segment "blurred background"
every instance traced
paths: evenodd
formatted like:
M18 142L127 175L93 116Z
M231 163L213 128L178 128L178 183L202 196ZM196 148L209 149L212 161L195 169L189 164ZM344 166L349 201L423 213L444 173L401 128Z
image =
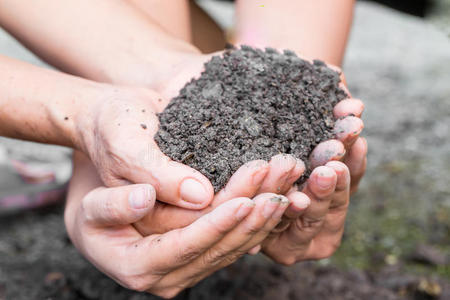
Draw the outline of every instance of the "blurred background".
M181 295L177 299L450 299L450 35L450 0L432 1L358 1L344 68L350 90L354 97L363 99L366 105L364 116L365 128L363 135L367 137L369 145L368 170L357 194L353 197L342 246L331 259L300 264L289 268L276 266L262 256L248 257L209 278ZM62 213L65 184L71 174L70 149L39 145L0 138L0 299L157 299L152 296L127 291L103 275L81 257L71 244L64 229ZM197 2L228 32L232 33L233 3L226 1L201 0ZM0 53L39 65L45 65L0 29Z

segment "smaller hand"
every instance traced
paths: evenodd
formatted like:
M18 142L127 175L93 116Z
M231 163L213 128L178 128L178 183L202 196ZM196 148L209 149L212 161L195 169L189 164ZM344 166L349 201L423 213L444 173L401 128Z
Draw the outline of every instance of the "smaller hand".
M288 266L300 261L326 258L331 256L339 247L344 229L345 219L349 203L351 190L351 180L358 182L364 173L366 165L366 156L367 146L361 137L354 144L348 157L351 161L352 172L343 162L332 161L314 169L302 192L292 189L287 195L291 203L285 214L283 220L266 240L262 243L262 247L256 246L250 253L254 253L262 249L264 253L277 262ZM353 179L349 176L353 172Z
M275 155L269 163L262 160L257 160L249 162L240 167L233 175L225 187L216 194L209 207L199 210L189 210L158 202L150 213L134 224L135 228L143 235L149 235L155 233L163 233L178 228L184 227L190 224L203 215L208 213L223 203L237 197L245 197L252 198L259 194L270 193L281 194L288 191L293 182L299 178L303 173L305 168L303 162L295 159L289 155Z
M150 90L143 89L108 88L99 101L93 103L83 115L79 115L77 120L80 144L79 148L89 156L103 182L108 186L119 186L134 183L148 183L154 186L157 194L158 200L189 209L200 209L208 205L212 199L214 194L213 188L208 179L199 172L183 164L172 161L161 152L153 138L158 129L159 123L156 112L161 111L164 101L162 96Z
M361 118L364 110L364 104L360 99L351 98L351 95L346 86L346 80L340 68L332 65L327 66L341 74L341 80L340 87L345 90L349 98L339 101L334 108L333 112L336 119L334 130L336 139L325 141L316 146L310 156L310 165L312 169L324 165L329 161L336 160L343 161L350 169L351 173L351 194L357 190L360 180L364 174L366 168L362 169L362 173L353 173L354 166L359 164L359 161L355 161L355 151L360 155L359 146L353 149L353 145L359 140L359 136L365 126Z
M173 297L185 288L192 286L214 272L232 263L264 240L280 221L289 203L286 197L274 194L260 194L252 200L244 197L235 198L222 204L207 214L199 218L189 226L160 234L154 234L144 237L130 224L139 220L152 211L155 201L155 191L152 186L143 184L112 188L98 188L90 192L80 202L77 186L73 182L65 213L65 222L70 237L76 247L98 268L123 286L138 291L146 291L167 298Z
M349 97L336 104L333 111L336 120L334 130L335 138L321 143L314 148L309 159L311 169L323 165L329 161L334 160L339 160L343 161L350 166L351 162L348 158L350 155L351 148L361 133L364 127L361 117L364 110L364 103L360 100L352 97L345 84L345 78L342 70L338 67L328 64L327 66L339 73L341 78L340 87L345 90ZM168 99L175 97L180 89L193 77L198 77L203 69L204 63L210 60L212 56L223 55L222 51L211 54L203 55L197 53L188 55L182 58L177 66L175 74L162 76L160 83L154 87ZM262 188L263 191L272 192L284 192L276 189L279 187L286 188L284 184L278 182L276 178L290 172L289 168L293 165L289 164L277 169L273 167L279 163L275 160L271 165L270 175L267 177L267 181ZM359 181L352 180L352 191L356 191ZM352 176L352 178L357 178L359 174ZM297 55L301 58L306 59L300 55ZM268 188L275 186L275 189Z
M262 245L265 253L277 262L288 264L315 257L328 256L332 254L339 244L344 224L345 216L350 197L350 172L352 182L359 182L365 171L367 147L364 138L358 138L352 147L347 157L349 168L344 164L336 161L328 162L325 167L319 167L314 170L301 193L293 188L287 192L287 196L291 203L286 212L282 221ZM300 161L295 161L292 157L280 155L273 158L269 163L262 161L256 161L250 162L241 167L232 177L224 189L217 194L211 206L215 207L231 198L241 195L252 197L260 191L267 188L272 189L277 186L276 182L282 183L284 188L301 176L305 165ZM208 208L198 211L192 211L157 202L155 208L146 216L134 224L137 230L144 235L164 232L190 224L212 209ZM322 250L316 252L316 248L305 254L306 249L314 240L316 244L320 241ZM260 250L262 246L258 245L248 252L254 254ZM324 188L319 186L319 179L326 184ZM297 245L299 239L303 239L302 246ZM330 227L333 234L326 234ZM312 222L312 218L318 218L318 222ZM290 240L291 235L298 237ZM305 228L297 226L304 224ZM291 253L291 247L296 249ZM314 226L314 231L309 229Z

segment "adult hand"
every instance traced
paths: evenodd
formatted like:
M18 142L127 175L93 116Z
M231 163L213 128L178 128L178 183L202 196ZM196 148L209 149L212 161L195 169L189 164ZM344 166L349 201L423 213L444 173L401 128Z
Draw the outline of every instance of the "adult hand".
M92 170L88 168L80 172L78 165L71 187L65 212L65 222L70 237L76 247L99 269L125 287L139 291L146 291L167 298L173 297L185 288L189 287L218 270L232 263L264 240L280 221L289 203L286 197L274 194L260 194L252 200L245 197L238 197L226 202L199 218L189 226L160 234L154 234L144 237L130 224L137 221L154 209L155 199L155 191L151 185L143 184L111 188L100 187L83 196L84 190Z
M290 265L300 261L330 257L339 246L344 228L346 214L350 198L350 172L346 165L341 162L333 161L314 170L301 192L293 188L286 195L291 203L286 211L282 221L262 243L252 248L248 253L255 254L262 249L266 255L279 263ZM154 232L161 232L189 224L209 210L190 211L159 203L148 216L135 223L135 227L145 235ZM232 197L234 193L255 192L260 189L249 181L239 181L238 178L246 178L250 175L261 174L262 170L268 171L264 162L259 163L253 162L240 168L231 179L225 189L218 194L212 203L213 207L222 201L226 201L226 194ZM352 147L349 157L352 161L351 168L355 175L355 180L359 180L364 173L366 162L367 145L363 139L359 138Z
M262 251L276 262L286 265L291 265L300 261L321 259L330 257L339 247L344 229L345 220L350 198L350 174L346 165L340 162L333 161L315 169L308 180L307 184L301 192L293 190L286 195L292 202L285 214L284 219L265 241L261 245ZM257 252L261 247L255 247L252 251ZM360 168L364 169L364 163L360 163ZM304 205L309 202L309 206Z
M343 161L350 167L352 161L351 148L358 138L362 131L364 126L363 122L361 118L364 108L364 104L361 100L352 98L345 84L345 78L340 68L328 64L327 66L339 73L341 78L340 87L345 90L349 97L336 104L333 111L336 120L334 129L335 139L322 142L313 149L310 158L310 167L312 169L325 164L331 160L339 160ZM176 63L176 72L172 74L169 72L160 74L156 83L152 85L168 101L177 95L180 89L192 78L198 77L203 69L203 65L214 56L223 54L223 51L205 55L197 53L191 53L182 56ZM260 192L278 192L284 194L292 185L295 181L289 180L291 186L284 184L283 179L292 178L299 174L298 169L295 171L295 160L291 160L291 162L280 164L278 160L273 158L270 164L271 166L266 182ZM359 182L360 174L352 175L352 192L356 190Z
M270 187L266 184L272 184L272 190L277 190L277 186L281 184L284 186L292 185L295 180L303 174L304 169L304 165L302 161L296 160L291 156L285 155L277 155L272 159L270 163L262 160L257 160L249 162L240 167L233 175L225 187L215 195L211 205L201 210L188 210L159 202L155 203L155 208L141 219L134 223L135 228L143 235L150 235L156 233L163 233L178 228L184 227L190 224L202 216L209 213L222 204L236 197L246 197L251 198L266 193L262 190ZM286 183L286 178L283 176L277 176L270 178L267 177L275 175L270 173L270 169L280 169L287 165L293 165L293 171L296 175L288 180L291 184Z
M88 155L95 166L103 182L108 186L118 186L133 183L148 183L154 186L157 194L158 200L188 209L199 209L208 205L212 199L214 193L212 185L207 178L197 171L183 164L172 161L161 152L153 138L158 129L158 119L155 113L162 110L163 96L146 89L116 88L108 86L104 93L86 109L75 117L80 144L79 148Z

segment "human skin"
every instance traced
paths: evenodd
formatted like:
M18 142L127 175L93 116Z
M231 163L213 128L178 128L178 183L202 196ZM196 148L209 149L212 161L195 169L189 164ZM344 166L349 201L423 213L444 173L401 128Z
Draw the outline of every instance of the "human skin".
M97 1L96 2L78 1L74 4L70 1L55 9L63 9L69 6L70 14L61 14L61 21L73 17L83 20L85 25L92 21L96 26L90 26L87 36L86 29L78 28L61 31L50 25L55 19L43 18L41 14L32 14L26 18L32 17L35 23L47 25L44 34L37 27L30 33L20 25L22 12L19 8L21 1L16 1L14 14L9 14L10 18L6 27L30 47L36 49L40 55L64 70L101 81L154 88L163 95L173 95L185 81L173 76L175 70L186 69L187 80L199 71L204 57L193 47L176 41L160 33L152 34L162 28L148 17L144 20L142 11L135 11L128 7L122 10L127 12L126 16L119 13L125 4L121 2L114 2L106 14L97 5L109 5L113 2ZM320 163L324 163L329 159L344 159L348 166L352 161L353 169L359 173L351 183L358 181L363 171L366 147L365 143L354 151L360 130L353 136L354 131L348 130L346 135L340 137L345 141L351 140L344 144L332 143L335 155L328 156ZM266 177L270 179L265 188L274 188L286 183L286 178L292 179L292 172L298 172L297 163L285 164L269 163ZM194 221L204 212L194 212L183 210L178 210L174 207L158 203L157 208L153 214L155 221L159 215L163 221L149 229L158 231L157 225L164 226L175 216L174 211L180 212L181 222L191 221L190 216L195 215ZM363 108L361 101L350 99L335 108L335 112L343 114L356 110L355 115L360 116ZM306 212L297 218L309 220L318 217L306 214L307 200L301 195L288 207L295 212L301 211ZM335 245L340 238L343 221L339 218L336 234L332 235L332 239L324 238L314 243L330 250L329 244ZM329 190L331 194L346 195L335 191L334 181L338 182L338 176L332 168L326 166L323 179L329 182ZM327 230L326 222L316 222L315 233L304 240L313 241L315 236L320 236L322 229ZM34 46L36 37L44 35L44 39L50 39L49 43ZM235 188L235 193L259 193L261 188L241 190ZM52 41L61 43L64 51L51 50ZM328 209L321 209L321 220L327 219ZM341 151L345 145L349 146L346 154L351 154L344 158ZM288 264L276 258L285 253L271 254L264 250L276 260ZM301 260L308 256L296 254L295 262ZM76 40L79 46L75 49L68 49ZM289 243L277 245L285 250ZM307 183L312 190L315 183L311 181ZM255 253L259 246L254 246L250 252ZM52 2L45 4L45 8L55 4ZM303 235L302 230L296 230L297 235ZM127 15L136 19L127 21ZM308 198L311 203L320 202ZM338 201L348 203L348 194L345 201ZM73 190L81 189L82 184ZM74 209L68 207L68 213ZM192 67L184 67L192 63ZM79 8L70 5L80 5ZM286 168L279 168L282 164ZM319 155L313 157L323 157Z
M285 48L293 50L299 53L304 57L312 59L320 59L330 64L341 67L353 16L354 0L343 0L339 1L329 0L317 0L313 1L303 0L298 1L284 0L266 0L262 2L257 0L236 0L236 42L242 44L257 45L261 47L269 46L276 48Z
M162 96L147 89L127 88L98 83L58 72L37 67L12 59L0 56L0 135L15 138L67 146L80 150L87 154L96 166L105 183L110 186L122 185L132 183L150 183L156 188L159 200L190 209L201 209L208 205L214 194L211 184L206 177L189 167L172 161L160 151L153 139L159 123L155 114L158 110L158 103Z
M125 287L139 291L146 291L167 298L171 298L184 289L195 284L212 273L232 263L264 240L280 221L289 203L286 197L270 193L260 194L252 199L245 197L237 197L225 202L207 214L200 217L188 226L161 234L154 234L144 237L131 225L154 209L156 197L153 187L147 184L133 185L116 188L95 188L95 171L88 159L78 152L74 154L77 163L72 181L65 212L65 221L68 232L75 246L98 268Z
M307 259L329 257L337 248L341 239L349 196L356 191L360 180L365 172L367 147L366 139L358 138L363 126L360 119L364 106L358 99L348 99L338 104L334 110L335 117L340 118L350 115L356 116L338 121L335 132L342 144L332 140L322 144L314 150L311 160L312 167L323 165L331 159L341 159L347 166L332 165L338 175L336 190L331 189L316 195L311 191L318 191L310 178L303 191L313 199L320 199L325 204L319 214L316 213L316 202L305 210L304 202L306 197L293 189L289 194L293 200L289 208L280 230L263 243L263 249L268 256L277 261L287 265ZM239 44L293 49L304 58L321 59L336 66L341 66L352 19L354 0L337 2L328 0L312 1L265 1L263 10L259 1L237 1L236 14L237 25L235 41ZM172 224L173 228L182 225L183 221L189 220L188 214L194 219L200 212L192 213L163 205L166 214L160 213L162 219L184 220L177 224ZM283 186L279 178L293 178L289 173L290 164L284 164L283 167L271 167L267 187ZM158 218L151 214L135 225L143 231L157 228ZM151 1L133 0L133 4L144 11L152 18L157 12L150 9L152 5ZM217 47L216 39L211 39L211 48ZM344 156L339 155L342 145L346 150ZM167 20L162 26L170 26ZM257 246L252 252L259 251ZM293 239L286 239L287 235Z
M137 0L129 1L108 1L68 0L63 4L57 1L44 0L37 2L2 0L0 4L0 21L2 25L28 46L49 62L66 71L99 81L152 88L163 96L161 106L164 107L167 103L190 78L199 74L204 63L210 56L201 55L197 49L188 43L190 36L186 34L186 30L172 24L173 18L155 18L161 8L164 13L168 11L167 3L160 0L148 1ZM331 141L318 146L314 151L312 157L312 167L320 165L331 159L341 159L358 137L363 125L359 117L363 109L363 103L356 99L349 99L335 107L335 111L351 107L357 117L350 116L345 120L339 120L336 125L339 140L343 143ZM178 20L184 20L184 26L190 25L182 13L188 15L187 1L177 0L177 6L172 6L172 11L180 15ZM106 183L125 183L115 172L99 173ZM171 201L162 195L160 190L170 190L163 182L164 189L155 184L158 197L165 201ZM212 194L208 192L201 197L201 204L212 200ZM37 11L59 11L51 18ZM298 20L298 27L311 25ZM317 9L327 5L327 2L320 1ZM351 2L346 2L346 10L351 10ZM82 26L70 26L82 20ZM310 44L320 43L315 38ZM330 52L334 51L341 48L329 48ZM304 1L298 1L300 5L306 5ZM303 49L294 49L301 53ZM246 15L238 12L238 16ZM135 183L141 181L128 180ZM178 40L175 36L184 38ZM344 27L348 32L349 26Z

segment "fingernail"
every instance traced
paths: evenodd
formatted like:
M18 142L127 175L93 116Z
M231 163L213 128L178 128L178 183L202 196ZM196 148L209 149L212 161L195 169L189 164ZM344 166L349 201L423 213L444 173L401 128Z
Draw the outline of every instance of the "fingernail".
M134 189L129 195L129 204L132 208L137 209L143 209L147 207L150 203L149 198L150 200L150 192L148 188L142 187L141 187Z
M250 200L249 201L242 204L239 209L235 215L236 219L239 221L246 217L252 210L255 206L255 205L254 201Z
M282 200L282 196L275 196L271 198L270 201L274 203L280 203Z
M295 208L298 208L299 210L303 210L307 208L310 205L311 201L309 197L305 196L301 201L297 201Z
M281 198L280 206L278 208L273 214L272 217L274 219L280 219L281 217L284 213L287 207L290 202L286 197L282 196L280 196Z
M189 178L190 179L185 179L182 183L180 189L180 196L182 200L188 202L196 204L200 204L207 200L207 198L206 200L207 194L205 189L201 183L195 179Z
M327 169L323 169L325 170L321 170L317 177L317 183L319 187L323 189L328 189L333 183L334 182L333 173L335 172Z
M280 196L273 196L275 197L270 198L270 200L265 202L262 214L263 214L264 217L267 218L271 217L274 212L279 206L282 199Z
M342 166L339 162L332 161L328 163L327 164L326 166L333 168L336 174L336 175L340 175L337 173L341 173L344 172L344 168Z

